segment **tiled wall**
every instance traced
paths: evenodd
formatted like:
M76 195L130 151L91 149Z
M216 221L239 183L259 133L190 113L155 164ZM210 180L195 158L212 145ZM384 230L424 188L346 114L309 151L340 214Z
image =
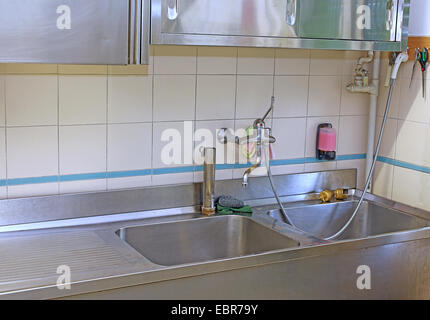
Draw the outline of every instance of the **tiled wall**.
M274 135L278 140L274 147L276 157L273 170L275 174L343 168L359 168L361 185L367 137L368 94L349 94L344 88L352 79L353 69L359 52L225 48L154 46L151 50L150 66L76 66L54 65L0 65L0 198L8 198L128 188L165 184L186 183L201 180L200 168L191 164L180 166L165 166L160 159L161 148L167 143L161 141L161 132L168 127L183 130L183 120L191 121L195 128L208 128L214 131L220 127L240 128L249 126L255 118L263 115L274 93L276 100L276 107L272 126ZM318 162L314 160L316 127L321 122L331 122L338 131L338 162ZM226 166L217 171L217 179L229 179L241 176L243 169ZM417 110L415 118L423 119Z
M421 71L417 65L414 78L411 83L413 62L409 62L401 67L395 90L384 137L381 155L375 171L375 177L374 192L385 197L426 210L430 210L430 89L430 76L427 71L427 99L422 98L422 79ZM379 127L381 123L387 97L388 89L381 86L381 93L379 105ZM386 58L382 65L388 65ZM385 77L385 68L382 73Z

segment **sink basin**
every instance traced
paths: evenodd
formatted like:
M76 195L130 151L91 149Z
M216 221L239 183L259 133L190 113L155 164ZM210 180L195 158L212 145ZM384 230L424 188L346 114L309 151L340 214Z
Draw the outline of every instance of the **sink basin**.
M430 222L426 220L405 214L401 212L373 204L365 201L354 219L346 230L341 235L336 238L337 240L356 239L396 232L418 229L430 226ZM302 230L320 239L330 237L340 230L347 222L352 215L358 201L348 201L335 203L315 205L310 206L286 209L287 213L295 225ZM282 220L280 210L274 210L267 213L272 217L278 220Z
M148 225L125 228L117 231L117 235L121 235L122 239L142 255L154 263L159 265L168 266L209 261L210 260L232 258L262 253L275 250L297 247L298 243L280 233L262 225L249 218L240 216L218 216L213 217L182 221Z

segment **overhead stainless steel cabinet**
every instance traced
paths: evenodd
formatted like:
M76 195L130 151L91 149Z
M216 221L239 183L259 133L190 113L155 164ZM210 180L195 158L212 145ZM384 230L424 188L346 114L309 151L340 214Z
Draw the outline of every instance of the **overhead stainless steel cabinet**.
M202 45L310 48L352 50L376 50L397 51L406 47L408 30L409 4L410 0L234 0L152 0L152 21L151 42L157 44Z
M149 42L149 0L13 0L0 0L0 62L62 63L69 64L140 64L146 61Z

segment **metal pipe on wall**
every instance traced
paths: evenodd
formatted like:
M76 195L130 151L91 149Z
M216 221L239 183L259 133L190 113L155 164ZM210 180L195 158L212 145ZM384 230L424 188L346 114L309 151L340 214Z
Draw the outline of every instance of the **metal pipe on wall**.
M381 53L377 52L369 51L367 56L359 59L355 72L355 83L347 86L347 90L353 93L366 93L370 94L368 128L368 136L366 158L366 164L365 175L368 176L371 169L374 156L377 112L377 108L379 92L380 70L380 61ZM367 78L367 71L364 67L364 65L373 62L373 74L371 83L368 83ZM370 183L368 191L371 191L372 185Z
M375 52L373 64L373 70L371 87L374 89L371 91L369 112L368 133L367 153L366 160L366 167L365 171L366 177L369 175L371 168L373 160L375 148L375 137L376 127L377 111L377 107L379 92L380 65L381 52ZM371 192L373 184L371 182L369 191Z

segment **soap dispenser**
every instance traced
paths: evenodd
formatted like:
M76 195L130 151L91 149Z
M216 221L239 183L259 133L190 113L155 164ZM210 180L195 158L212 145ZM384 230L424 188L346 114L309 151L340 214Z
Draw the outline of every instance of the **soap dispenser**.
M332 124L328 123L323 123L318 126L317 134L316 147L316 158L319 160L329 160L331 161L336 159L336 130L332 126Z

